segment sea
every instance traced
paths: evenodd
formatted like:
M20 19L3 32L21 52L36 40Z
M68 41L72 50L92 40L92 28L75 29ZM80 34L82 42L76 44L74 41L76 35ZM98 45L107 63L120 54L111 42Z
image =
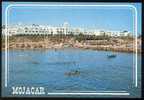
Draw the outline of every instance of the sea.
M37 95L12 95L12 87L22 86L29 87L44 87L46 91L46 95L41 95L41 97L60 97L58 96L67 97L122 97L127 97L131 98L136 97L141 97L141 55L138 53L136 62L136 54L132 53L117 52L107 51L101 51L85 49L63 48L65 49L51 49L45 50L47 49L37 50L9 50L8 53L8 61L7 59L8 64L6 67L5 62L5 51L2 52L2 96L7 97L22 97L26 96L31 97L37 97ZM65 73L71 73L76 71L80 73L76 75L69 75ZM114 57L107 57L110 55L117 55ZM48 94L52 92L54 94ZM66 94L70 92L72 94ZM114 93L119 93L118 95ZM136 70L137 67L137 72Z

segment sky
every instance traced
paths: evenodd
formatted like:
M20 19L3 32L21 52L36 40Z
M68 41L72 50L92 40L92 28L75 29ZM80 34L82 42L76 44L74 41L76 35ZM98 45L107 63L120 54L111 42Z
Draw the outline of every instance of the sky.
M12 25L20 23L25 25L36 24L46 25L57 26L61 25L65 22L68 22L70 25L70 27L79 27L91 29L106 30L122 31L126 30L132 32L133 32L134 26L133 22L134 18L134 15L133 10L127 7L99 7L93 6L89 7L85 6L79 7L81 6L74 6L76 7L68 6L64 7L64 6L59 7L57 6L49 7L51 6L39 7L26 6L28 7L21 6L17 6L19 7L10 7L8 11L9 26L10 25ZM141 4L139 3L134 3L130 4L133 5L136 7L138 14L138 34L141 34ZM10 2L3 2L2 7L2 12L3 14L2 19L2 23L5 24L5 11L6 7L10 4L18 4L20 3ZM38 3L41 4L60 4L58 3ZM35 4L33 3L27 3L22 2L19 4ZM99 5L99 3L94 3L92 4L88 4L91 5ZM111 4L113 5L117 4L120 5L124 3L115 3L115 4ZM107 3L100 3L103 4L108 5ZM79 5L83 5L81 2ZM72 3L67 3L70 4L74 4ZM111 5L110 3L108 4Z

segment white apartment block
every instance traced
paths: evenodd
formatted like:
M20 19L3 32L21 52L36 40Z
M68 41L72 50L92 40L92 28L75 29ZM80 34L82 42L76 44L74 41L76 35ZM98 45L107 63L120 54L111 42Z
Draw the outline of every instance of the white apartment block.
M43 34L69 34L73 33L75 35L79 34L82 33L80 34L91 35L101 36L105 35L117 37L118 36L124 36L133 35L129 33L131 32L126 31L120 32L122 31L108 31L94 30L90 30L82 28L71 28L67 22L66 21L63 25L58 27L59 26L55 26L41 25L34 25L36 24L30 25L24 25L26 26L19 25L11 26L7 28L7 33L6 30L6 28L2 28L2 34L5 34L6 36L6 32L8 35L12 36L10 35L26 34L34 35L35 34L40 34L38 35Z

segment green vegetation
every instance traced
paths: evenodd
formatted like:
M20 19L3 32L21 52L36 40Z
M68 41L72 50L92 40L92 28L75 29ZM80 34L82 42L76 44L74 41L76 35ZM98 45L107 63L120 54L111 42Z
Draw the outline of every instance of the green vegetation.
M30 34L24 35L26 34L13 35L8 37L9 43L9 48L16 49L32 49L39 48L37 49L46 48L64 48L65 46L68 47L81 48L103 50L105 50L120 51L133 52L133 46L130 47L129 45L133 45L133 43L134 37L128 36L111 37L104 34L100 36L92 35L85 35L81 33L80 33L76 35L72 33L68 34L34 34ZM5 38L6 37L2 36L2 46L4 50L5 44Z
M79 35L75 35L72 33L68 34L64 35L66 34L24 34L14 35L9 37L9 41L13 42L17 41L18 38L20 41L25 41L29 40L33 42L36 42L41 41L45 39L47 39L53 42L63 42L67 39L69 39L73 38L75 40L80 41L78 42L89 40L109 40L113 38L117 38L127 40L133 40L134 38L130 36L125 36L115 37L111 37L104 34L100 36L92 35L84 35L81 33L77 34ZM4 37L3 35L2 42L4 42Z

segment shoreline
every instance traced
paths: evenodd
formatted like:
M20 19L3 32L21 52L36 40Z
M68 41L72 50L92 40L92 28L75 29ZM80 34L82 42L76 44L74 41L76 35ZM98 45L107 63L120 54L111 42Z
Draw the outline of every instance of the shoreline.
M82 49L87 49L101 51L106 51L119 52L132 53L136 53L136 50L135 49L125 48L119 48L105 47L97 47L99 46L95 47L85 46L87 47L82 47ZM139 49L137 53L141 53L141 49L140 51Z
M63 38L55 37L48 37L42 38L41 36L37 36L34 38L27 37L23 36L17 37L13 36L9 41L9 47L8 45L9 50L13 49L14 50L29 50L46 49L53 49L58 50L56 49L72 48L76 49L78 48L82 49L86 49L102 51L106 51L121 52L132 53L136 53L135 45L134 42L135 42L134 39L130 39L124 38L126 39L118 38L112 38L97 40L87 40L83 39L80 41L74 37L61 37ZM138 39L137 43L138 45L137 49L137 53L141 53L141 39ZM5 51L5 43L3 39L2 46L2 51Z
M107 47L105 48L100 47L102 48L96 47L97 48L93 47L86 46L88 47L68 47L54 48L55 47L49 48L9 48L9 50L53 50L58 51L56 50L61 50L69 48L76 49L90 50L103 51L109 51L113 52L126 53L135 53L137 52L136 51L129 49L124 49L110 48ZM141 53L140 49L137 53L140 54ZM5 51L5 48L3 48L2 51Z

